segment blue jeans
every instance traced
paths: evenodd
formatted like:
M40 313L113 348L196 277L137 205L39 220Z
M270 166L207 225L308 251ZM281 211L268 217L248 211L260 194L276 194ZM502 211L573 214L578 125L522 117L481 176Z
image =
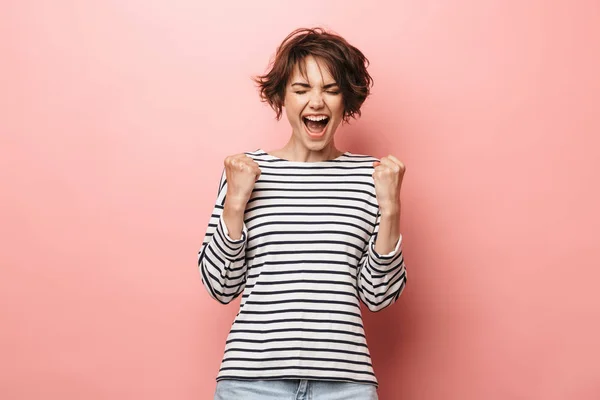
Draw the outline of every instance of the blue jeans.
M291 379L287 380L247 380L221 379L217 384L214 400L374 400L378 399L377 390L374 385L366 384L341 382Z

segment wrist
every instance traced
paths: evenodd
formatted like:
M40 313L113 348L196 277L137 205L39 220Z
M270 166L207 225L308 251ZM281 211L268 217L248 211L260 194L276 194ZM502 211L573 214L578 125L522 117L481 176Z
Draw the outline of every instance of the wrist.
M243 214L245 211L246 206L246 202L243 201L226 198L224 205L224 212L227 212L227 214Z
M387 205L383 204L379 206L380 213L382 218L395 218L399 217L400 213L400 205L398 202L397 204L393 204Z

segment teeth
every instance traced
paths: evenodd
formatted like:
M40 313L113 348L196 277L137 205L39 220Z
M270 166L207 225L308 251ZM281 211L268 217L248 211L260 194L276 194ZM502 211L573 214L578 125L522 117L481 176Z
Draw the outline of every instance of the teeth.
M306 118L312 121L320 121L324 120L328 118L327 116L307 116L304 118Z

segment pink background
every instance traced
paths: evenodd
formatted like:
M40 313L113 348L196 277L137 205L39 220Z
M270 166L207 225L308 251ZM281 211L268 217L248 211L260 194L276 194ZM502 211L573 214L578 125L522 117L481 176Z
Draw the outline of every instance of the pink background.
M403 193L402 233L410 281L398 305L365 318L382 400L600 399L600 211L600 151L600 3L596 0L454 1L263 1L213 2L181 0L27 1L9 0L0 4L0 178L1 182L0 399L211 399L226 335L238 304L224 307L211 300L201 284L195 259L214 200L224 156L242 151L280 148L291 134L287 121L275 122L273 111L260 102L249 76L263 72L281 39L296 27L323 25L343 35L371 59L375 86L359 120L337 132L341 149L380 156L393 153L407 164Z

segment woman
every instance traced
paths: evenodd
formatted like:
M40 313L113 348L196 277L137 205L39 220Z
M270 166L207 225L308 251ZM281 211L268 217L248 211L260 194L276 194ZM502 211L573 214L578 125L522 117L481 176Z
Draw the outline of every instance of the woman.
M399 231L400 192L405 166L392 155L380 159L337 150L334 139L338 124L360 114L360 108L369 93L373 81L366 68L369 62L362 53L341 37L319 29L297 29L282 42L268 74L257 78L263 100L273 106L279 120L284 108L292 129L291 137L282 149L271 151L258 150L227 157L214 209L198 259L202 281L213 298L225 305L242 293L240 308L227 339L225 353L217 379L216 399L235 400L304 399L327 400L342 399L365 400L377 399L377 385L365 337L360 310L360 300L372 311L381 310L397 300L406 284L406 272L401 250L402 237Z

